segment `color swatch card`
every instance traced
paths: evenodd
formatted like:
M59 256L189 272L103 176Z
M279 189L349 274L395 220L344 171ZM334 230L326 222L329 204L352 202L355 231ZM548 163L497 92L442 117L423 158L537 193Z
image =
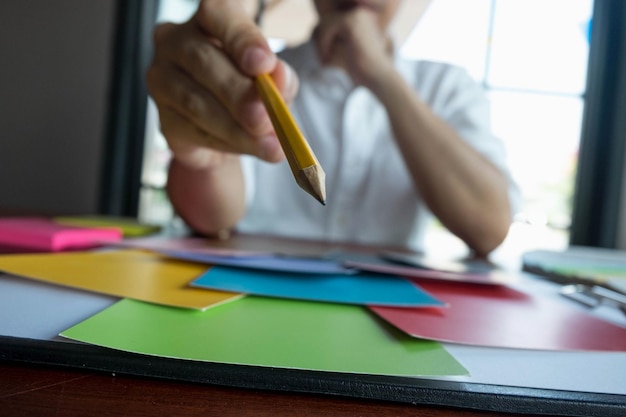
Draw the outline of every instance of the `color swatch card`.
M217 291L210 291L189 287L188 283L206 271L206 266L169 259L163 256L145 251L131 250L122 251L57 253L53 254L5 255L0 256L0 271L13 275L115 296L132 298L167 305L197 309L203 309L241 297L242 295Z
M174 238L152 237L128 239L118 242L117 245L124 247L150 250L158 252L172 251L220 256L227 257L241 257L264 256L271 255L267 252L243 250L211 246L206 238Z
M605 283L610 280L618 280L623 279L626 283L626 251L605 248L578 246L573 245L562 251L546 250L535 250L524 253L522 260L524 269L540 275L547 276L555 281L567 283L578 281L589 283Z
M345 267L366 271L403 276L407 278L416 278L432 280L447 281L463 283L471 283L485 285L502 285L514 282L515 278L513 275L499 271L484 273L462 272L452 272L426 269L403 265L396 265L382 262L378 263L373 262L353 261L347 261L343 263Z
M382 307L370 307L380 317L412 336L434 340L481 346L528 349L582 351L626 351L626 329L590 315L583 307L558 295L540 291L526 293L502 286L486 286L419 280L419 286L448 305L447 309L405 309Z
M422 255L397 252L382 252L375 254L370 254L350 252L329 253L328 257L342 263L345 268L401 276L407 278L415 278L457 282L472 283L487 285L500 285L509 284L517 280L517 276L500 270L485 261L476 260L458 261L429 258Z
M137 237L149 235L158 232L161 228L157 225L144 224L133 218L106 216L87 215L83 216L62 216L53 218L53 221L59 224L78 227L99 228L105 227L110 228L116 228L121 230L124 237Z
M444 304L408 280L398 277L374 273L342 274L308 274L268 271L214 266L197 279L192 282L193 286L217 290L238 292L255 295L317 301L364 305L408 306L419 307L427 306L434 307L444 307Z
M391 251L383 251L380 255L381 258L392 262L415 267L422 269L435 270L444 272L467 273L472 273L479 274L492 272L498 268L495 265L484 259L480 258L470 258L458 259L440 258L418 253L411 253Z
M48 252L54 252L66 250L77 250L93 248L100 246L105 242L116 242L122 240L122 233L120 229L114 228L90 228L62 225L46 218L32 217L15 217L13 218L0 218L0 246L19 248L29 251Z
M255 256L224 256L200 253L180 251L162 251L163 254L178 259L204 263L211 265L227 266L260 270L299 273L330 274L353 274L357 272L355 269L345 267L342 263L336 261L311 258L289 257L275 255Z
M167 307L125 299L60 334L64 337L91 344L134 353L190 360L321 371L386 375L417 376L466 375L467 371L436 342L414 339L377 320L364 307L256 297L246 297L222 306L202 312Z

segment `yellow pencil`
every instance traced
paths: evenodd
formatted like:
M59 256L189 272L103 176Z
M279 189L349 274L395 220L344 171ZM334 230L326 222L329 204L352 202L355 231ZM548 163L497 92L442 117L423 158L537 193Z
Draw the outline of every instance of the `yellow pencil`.
M257 88L267 110L297 184L305 191L314 197L321 203L325 205L326 198L325 181L325 174L315 155L301 132L278 91L271 77L266 73L255 78Z

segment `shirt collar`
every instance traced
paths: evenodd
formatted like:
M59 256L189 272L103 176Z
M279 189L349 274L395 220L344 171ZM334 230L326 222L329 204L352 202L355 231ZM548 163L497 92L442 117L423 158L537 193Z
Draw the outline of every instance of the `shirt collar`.
M330 86L346 91L350 91L354 89L355 85L349 75L341 68L327 66L323 66L318 56L314 41L312 39L301 45L302 51L303 63L302 70L306 72L312 77L321 81Z

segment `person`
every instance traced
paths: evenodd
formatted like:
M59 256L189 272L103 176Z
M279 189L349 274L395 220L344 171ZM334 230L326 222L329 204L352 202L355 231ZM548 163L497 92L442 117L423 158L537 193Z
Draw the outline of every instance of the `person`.
M423 251L426 225L433 215L478 256L486 256L504 241L511 223L516 188L507 170L502 143L489 130L489 104L480 86L462 69L448 64L403 59L397 55L387 30L402 0L312 0L320 19L309 41L275 55L240 1L203 0L192 18L183 24L161 24L154 31L155 54L147 74L147 87L157 106L162 130L172 151L167 190L175 210L196 232L215 236L230 230L322 240L401 246ZM323 206L297 187L253 81L253 76L270 72L327 175L327 206Z

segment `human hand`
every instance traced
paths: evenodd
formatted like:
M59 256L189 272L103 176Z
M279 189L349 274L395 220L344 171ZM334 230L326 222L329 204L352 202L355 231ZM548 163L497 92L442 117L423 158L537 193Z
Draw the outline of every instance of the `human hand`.
M368 86L380 79L384 79L385 73L392 68L391 53L391 42L385 31L386 27L381 27L378 9L355 2L351 7L338 5L335 10L321 14L320 21L314 33L318 55L323 64L340 67L348 73L355 84Z
M158 108L162 131L176 160L191 168L208 168L220 163L229 154L250 154L272 163L281 160L284 156L268 115L257 92L252 77L262 73L271 73L277 86L287 101L293 98L297 90L298 80L292 69L273 54L261 32L244 9L240 1L203 0L193 18L182 24L165 23L157 26L154 32L154 56L146 74L148 89Z

